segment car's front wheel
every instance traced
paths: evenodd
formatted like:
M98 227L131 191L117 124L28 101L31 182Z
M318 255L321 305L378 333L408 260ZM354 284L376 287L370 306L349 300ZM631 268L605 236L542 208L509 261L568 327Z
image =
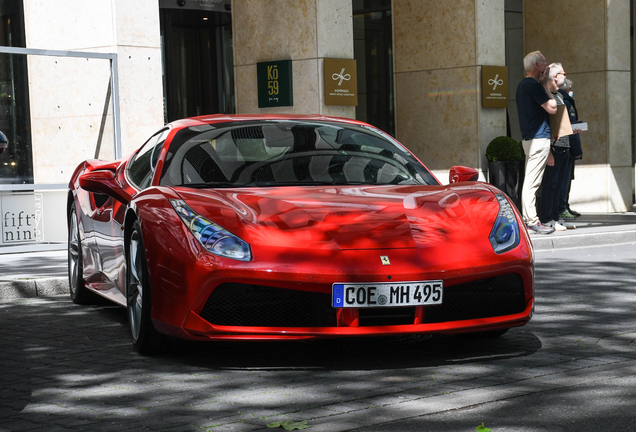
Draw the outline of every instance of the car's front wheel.
M153 354L159 352L162 348L165 336L156 331L152 323L151 316L152 303L150 282L143 240L139 223L134 222L128 244L127 265L127 285L126 289L127 305L127 312L134 349L141 354Z

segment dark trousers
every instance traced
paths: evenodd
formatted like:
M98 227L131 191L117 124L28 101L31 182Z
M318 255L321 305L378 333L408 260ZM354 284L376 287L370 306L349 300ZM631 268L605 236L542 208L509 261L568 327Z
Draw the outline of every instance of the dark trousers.
M554 159L554 165L550 166L546 165L541 186L541 202L539 218L543 224L552 220L558 220L559 210L559 203L561 196L561 187L564 183L564 178L570 176L570 171L566 171L567 165L567 161L569 157L569 149L563 148L553 147L552 152Z
M561 185L560 194L558 205L558 212L559 214L569 208L568 202L571 183L573 176L574 162L574 158L568 151L568 158L566 159L565 174Z

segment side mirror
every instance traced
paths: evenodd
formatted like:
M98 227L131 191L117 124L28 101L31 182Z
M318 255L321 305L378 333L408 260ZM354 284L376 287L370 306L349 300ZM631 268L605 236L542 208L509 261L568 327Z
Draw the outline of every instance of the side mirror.
M9 145L9 141L6 135L1 131L0 132L0 154L1 154L7 149Z
M450 169L449 176L449 183L454 183L470 181L477 181L479 177L479 173L476 169L468 167L462 166L454 166Z
M117 180L114 172L109 170L96 170L82 174L79 178L79 186L89 192L108 195L124 204L128 204L132 198L125 190L123 190Z

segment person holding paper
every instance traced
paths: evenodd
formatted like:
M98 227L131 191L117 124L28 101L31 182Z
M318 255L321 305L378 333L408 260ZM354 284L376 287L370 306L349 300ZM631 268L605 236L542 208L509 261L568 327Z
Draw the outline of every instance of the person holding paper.
M540 186L550 151L551 132L548 114L555 114L557 109L556 101L547 87L550 69L541 51L535 51L528 54L524 59L524 68L527 76L519 83L516 94L518 113L526 160L524 183L522 191L522 208L524 221L531 233L550 234L554 232L554 228L548 227L541 223L536 210L536 193Z
M565 221L559 217L559 202L561 194L561 188L564 183L567 173L570 144L569 137L572 133L569 117L562 95L558 91L558 83L565 81L565 71L560 63L552 63L549 67L548 87L557 104L557 112L550 115L552 135L556 138L551 142L550 152L544 172L541 187L541 194L540 219L543 224L558 231L576 228L574 224Z

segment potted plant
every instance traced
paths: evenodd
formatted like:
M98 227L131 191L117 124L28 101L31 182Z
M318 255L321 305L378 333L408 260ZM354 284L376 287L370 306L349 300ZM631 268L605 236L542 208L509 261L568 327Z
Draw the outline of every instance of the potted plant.
M507 136L500 136L493 139L487 147L486 154L488 161L488 173L489 183L500 189L510 197L519 210L521 210L521 193L525 171L525 154L521 143Z

